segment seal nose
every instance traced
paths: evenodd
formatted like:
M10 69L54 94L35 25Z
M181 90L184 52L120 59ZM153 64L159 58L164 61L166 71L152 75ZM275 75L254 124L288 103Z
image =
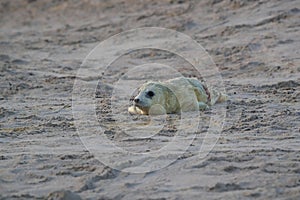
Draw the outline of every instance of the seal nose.
M140 99L139 98L135 98L134 101L135 103L139 103Z

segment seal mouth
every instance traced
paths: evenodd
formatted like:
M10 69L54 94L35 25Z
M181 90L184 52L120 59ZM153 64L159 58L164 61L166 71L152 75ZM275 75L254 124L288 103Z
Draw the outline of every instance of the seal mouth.
M137 102L139 103L134 102L134 106L135 106L142 110L147 110L150 108L147 106L143 105L143 103L141 102Z
M134 107L135 106L141 109L147 109L149 107L145 106L141 105L143 104L138 103L134 103Z
M133 100L131 101L133 101L133 105L140 108L145 107L143 104L144 104L144 102L140 100L137 102Z

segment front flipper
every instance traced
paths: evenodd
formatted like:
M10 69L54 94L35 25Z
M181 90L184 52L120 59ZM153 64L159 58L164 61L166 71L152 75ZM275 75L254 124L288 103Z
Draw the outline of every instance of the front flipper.
M199 108L199 110L203 111L209 109L209 106L203 102L198 102Z

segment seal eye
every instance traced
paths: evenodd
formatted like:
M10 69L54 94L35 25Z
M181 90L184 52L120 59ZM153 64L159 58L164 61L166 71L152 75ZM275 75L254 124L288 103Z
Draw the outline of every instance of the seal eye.
M151 98L152 97L155 95L153 91L148 91L146 94L147 96Z

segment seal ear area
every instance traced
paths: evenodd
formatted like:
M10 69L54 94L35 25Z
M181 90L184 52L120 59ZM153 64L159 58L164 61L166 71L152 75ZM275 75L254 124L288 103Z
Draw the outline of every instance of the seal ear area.
M174 92L168 87L161 84L158 84L157 87L159 87L163 96L162 98L164 99L164 106L167 113L171 113L177 110L179 105L179 104L178 100Z

